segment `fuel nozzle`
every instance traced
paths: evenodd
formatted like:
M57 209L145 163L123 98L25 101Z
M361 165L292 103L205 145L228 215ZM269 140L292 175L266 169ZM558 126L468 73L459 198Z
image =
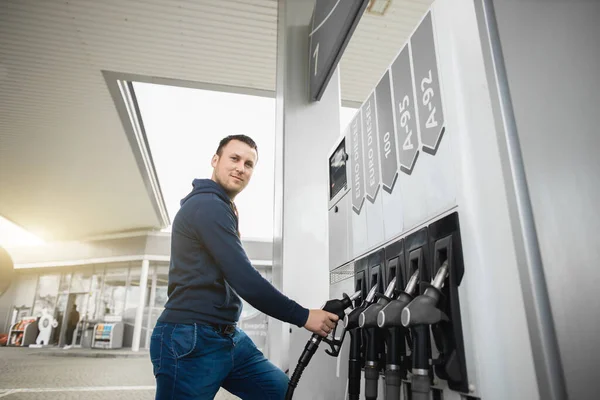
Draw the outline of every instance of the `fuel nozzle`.
M379 378L379 371L380 367L379 363L380 355L383 351L382 342L382 335L377 325L377 314L389 301L394 292L396 279L394 278L387 288L384 294L379 296L377 303L372 304L365 309L359 316L359 326L365 330L366 337L365 374L365 398L368 400L376 399L378 390L377 386L377 382Z
M324 340L332 346L332 351L334 347L332 343L337 343L340 348L343 339L335 341L335 328L332 334L333 340L326 339L317 334L313 334L307 343L304 350L300 356L296 367L288 384L288 390L286 394L286 399L291 399L294 391L304 370L310 361L317 349L320 343ZM326 302L322 309L329 312L337 315L340 320L345 316L345 310L352 307L354 302L361 294L360 290L349 296L344 293L342 299L333 299ZM327 350L328 354L335 355L339 354L339 348L336 354Z
M430 285L422 295L418 296L407 305L401 312L401 322L404 327L411 327L413 334L413 365L411 383L412 400L428 400L430 395L430 386L431 388L430 375L429 354L430 352L429 325L434 324L443 320L448 320L448 318L441 310L436 307L441 295L441 289L448 274L448 261L446 260L440 267Z
M359 327L359 318L362 312L373 303L376 295L376 286L373 286L360 306L353 309L350 313L346 314L343 321L346 331L355 329Z
M411 327L417 325L429 325L434 324L443 320L449 320L444 312L436 307L441 295L441 289L448 274L448 263L446 260L440 268L429 286L422 295L418 296L403 309L401 313L401 322L404 327Z
M361 295L360 290L349 296L344 293L342 299L334 299L328 300L322 308L324 310L337 315L340 320L344 318L345 310L353 305L353 301Z
M406 378L406 373L407 367L405 363L406 350L405 345L406 330L401 324L400 319L401 311L413 298L412 296L417 286L418 280L418 270L413 274L405 288L398 294L397 298L392 300L379 311L377 315L377 324L381 329L385 328L386 358L385 383L386 385L385 396L386 400L396 400L400 398L400 392L402 379Z
M396 299L391 301L384 307L380 310L377 316L377 324L380 328L393 327L400 327L401 325L400 317L403 309L413 300L413 295L417 286L419 270L415 270L404 290L398 295Z
M362 312L374 302L376 293L376 286L373 287L363 301L361 305L355 308L345 316L344 321L345 330L350 333L350 345L348 367L348 400L359 400L360 396L361 366L361 357L362 337L361 333L358 329L359 325L359 317Z
M394 278L389 284L384 294L379 299L377 303L369 305L360 315L358 320L360 328L368 328L377 326L377 316L380 310L388 304L392 298L394 291L396 282L396 278Z

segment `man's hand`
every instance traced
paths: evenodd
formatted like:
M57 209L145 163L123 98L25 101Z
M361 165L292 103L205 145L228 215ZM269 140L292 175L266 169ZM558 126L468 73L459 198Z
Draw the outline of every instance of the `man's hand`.
M339 319L337 315L328 312L321 309L311 309L306 323L304 326L306 329L323 337L325 337L333 330L337 323L338 319Z

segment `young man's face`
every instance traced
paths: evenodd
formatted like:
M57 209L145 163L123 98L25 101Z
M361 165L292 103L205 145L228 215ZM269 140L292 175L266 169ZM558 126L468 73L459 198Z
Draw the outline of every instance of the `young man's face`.
M211 164L214 170L213 171L212 179L222 186L232 200L246 187L250 180L257 160L257 151L245 143L237 140L232 140L222 148L221 156L214 154Z

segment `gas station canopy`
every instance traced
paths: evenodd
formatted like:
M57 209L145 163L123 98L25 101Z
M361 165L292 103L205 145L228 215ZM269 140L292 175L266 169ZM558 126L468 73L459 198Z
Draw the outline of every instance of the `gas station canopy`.
M274 0L162 1L131 2L82 0L67 2L52 1L39 2L2 1L0 9L0 215L47 240L81 239L118 232L162 229L170 224L151 155L146 143L143 126L130 81L149 82L267 96L275 96L278 2ZM342 99L346 105L360 105L379 78L377 71L384 71L432 1L427 0L411 1L392 1L383 15L367 12L363 17L341 61Z

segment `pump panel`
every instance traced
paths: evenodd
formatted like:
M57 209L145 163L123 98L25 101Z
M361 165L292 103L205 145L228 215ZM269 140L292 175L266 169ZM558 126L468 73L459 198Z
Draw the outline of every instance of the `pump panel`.
M404 243L403 238L386 246L384 250L385 254L385 264L386 286L390 283L393 278L396 278L395 290L398 291L403 289L408 281L404 276L405 263L404 254Z
M435 344L439 353L435 362L435 373L439 378L447 381L450 388L454 390L464 392L468 392L468 385L461 317L459 294L458 289L464 274L464 270L458 214L454 213L429 225L429 241L431 252L431 275L435 276L444 262L447 262L449 271L447 281L442 289L442 297L437 306L449 317L449 321L442 321L431 328Z
M350 232L348 215L350 211L350 196L346 195L339 200L329 211L329 229L328 233L329 237L329 266L330 270L335 269L349 260L351 253L351 243L349 239Z

